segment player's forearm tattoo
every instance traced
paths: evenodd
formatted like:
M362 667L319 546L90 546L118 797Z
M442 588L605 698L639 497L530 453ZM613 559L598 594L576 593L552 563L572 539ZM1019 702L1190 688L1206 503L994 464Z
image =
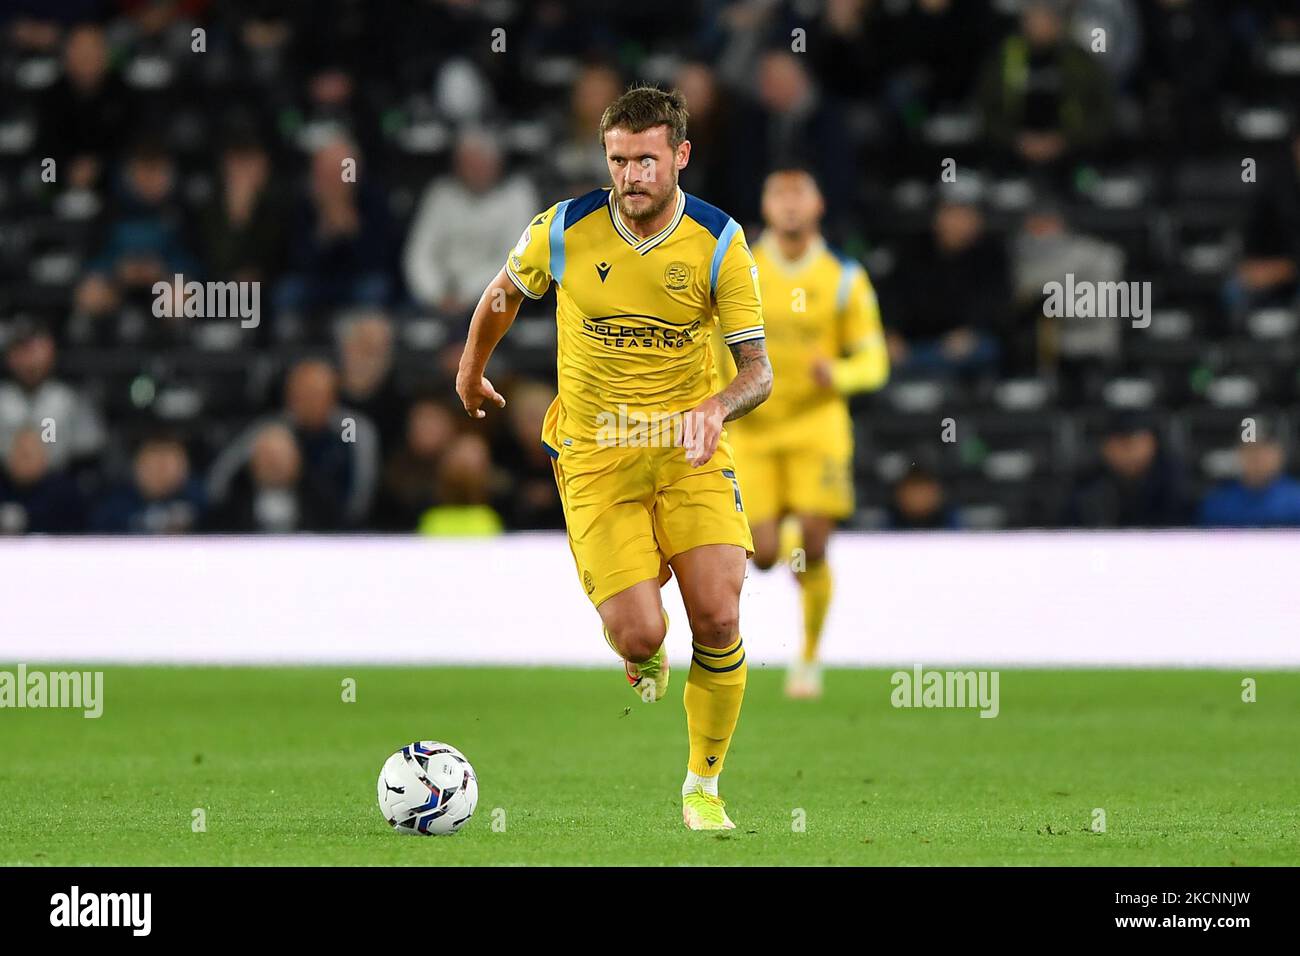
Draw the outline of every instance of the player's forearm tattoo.
M767 358L763 339L742 342L730 347L737 369L737 375L727 387L717 396L727 411L726 420L730 421L747 413L765 401L771 393L773 378L772 368Z

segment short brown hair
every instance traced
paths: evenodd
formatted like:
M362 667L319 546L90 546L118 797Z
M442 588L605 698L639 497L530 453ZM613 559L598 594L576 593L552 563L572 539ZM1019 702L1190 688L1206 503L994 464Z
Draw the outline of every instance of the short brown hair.
M667 126L669 144L674 150L686 139L688 112L684 95L678 89L667 92L653 86L642 85L631 87L614 101L605 111L600 122L599 139L603 149L606 131L615 128L623 128L635 134L661 125Z

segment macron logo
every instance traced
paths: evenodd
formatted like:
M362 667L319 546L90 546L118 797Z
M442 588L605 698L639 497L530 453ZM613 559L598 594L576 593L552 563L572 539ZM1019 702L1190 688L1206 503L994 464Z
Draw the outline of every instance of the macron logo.
M135 936L149 936L151 929L151 893L81 893L78 886L72 885L70 893L55 893L51 898L50 925L57 927L131 927Z

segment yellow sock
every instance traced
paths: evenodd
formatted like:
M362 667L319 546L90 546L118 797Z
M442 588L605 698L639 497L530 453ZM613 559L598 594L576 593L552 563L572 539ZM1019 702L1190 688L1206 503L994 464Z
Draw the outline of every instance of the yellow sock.
M707 648L693 642L693 657L683 697L686 712L690 748L687 771L703 776L712 776L720 773L738 720L747 680L747 667L742 639L738 634L735 643L724 649Z
M804 625L803 661L809 664L816 659L819 643L832 595L832 578L828 562L824 559L816 562L809 562L804 570L795 575L801 589Z

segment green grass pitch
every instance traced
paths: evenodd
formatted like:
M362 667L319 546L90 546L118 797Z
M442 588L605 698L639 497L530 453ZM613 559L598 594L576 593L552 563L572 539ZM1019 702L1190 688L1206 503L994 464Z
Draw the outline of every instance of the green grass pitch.
M619 669L433 668L111 668L104 677L104 715L96 721L69 711L0 709L0 864L70 865L839 864L1279 865L1300 863L1300 672L1002 670L1000 716L982 720L974 710L893 709L885 670L832 670L820 703L786 701L777 670L753 667L740 727L723 776L723 794L739 828L727 834L691 833L681 828L679 788L686 760L681 667L664 702L644 705L628 690ZM387 754L413 739L443 739L464 750L478 772L482 794L475 817L453 838L406 838L391 832L375 805L376 774ZM1241 701L1242 677L1258 680L1258 702ZM342 680L356 679L356 702L342 702ZM1105 833L1092 832L1095 807L1105 811ZM193 832L194 809L206 814L206 832Z

